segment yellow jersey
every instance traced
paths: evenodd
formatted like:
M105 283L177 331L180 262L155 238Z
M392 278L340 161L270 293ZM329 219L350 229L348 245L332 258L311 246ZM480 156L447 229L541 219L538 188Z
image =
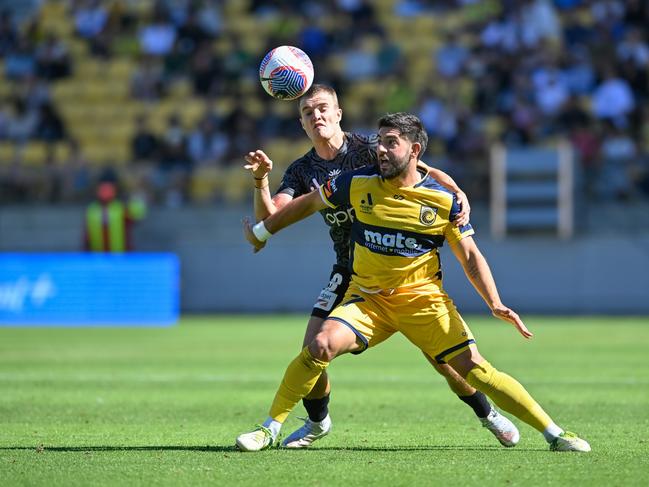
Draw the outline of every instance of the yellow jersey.
M397 188L382 177L377 167L368 167L344 173L319 187L324 202L331 207L350 205L354 211L354 220L351 231L352 253L350 264L352 279L360 288L368 292L377 292L397 289L436 286L442 291L441 265L438 250L446 240L452 243L474 234L470 223L458 229L452 221L460 210L455 195L427 174L422 173L422 179L414 186Z

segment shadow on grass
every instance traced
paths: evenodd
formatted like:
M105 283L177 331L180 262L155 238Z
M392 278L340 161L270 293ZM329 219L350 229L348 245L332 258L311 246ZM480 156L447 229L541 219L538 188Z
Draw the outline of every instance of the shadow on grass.
M212 452L237 452L238 450L233 446L177 446L173 445L153 446L50 446L41 445L37 446L12 446L0 447L0 451L7 450L33 450L37 452L69 452L116 451L189 451Z
M209 452L239 452L235 446L224 446L220 445L210 446L179 446L173 445L151 446L50 446L41 445L37 446L10 446L0 447L0 451L23 450L32 450L36 452L99 452L104 451L108 452L115 451L186 451ZM316 452L320 451L395 452L418 451L502 451L506 448L495 446L457 445L426 445L416 446L358 446L336 447L317 447L298 450ZM506 450L511 451L528 452L535 451L546 451L546 449L536 448L517 448ZM296 451L293 449L276 449L274 450Z

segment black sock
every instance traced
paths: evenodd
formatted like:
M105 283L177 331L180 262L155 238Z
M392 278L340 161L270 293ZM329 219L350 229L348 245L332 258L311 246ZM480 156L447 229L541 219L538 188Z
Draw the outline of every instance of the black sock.
M473 395L467 396L458 396L458 398L464 402L472 408L478 418L486 418L492 409L490 404L485 395L481 391L476 391Z
M327 416L328 412L329 394L328 394L322 398L314 399L306 399L306 398L302 400L304 406L308 414L310 420L314 422L320 422Z

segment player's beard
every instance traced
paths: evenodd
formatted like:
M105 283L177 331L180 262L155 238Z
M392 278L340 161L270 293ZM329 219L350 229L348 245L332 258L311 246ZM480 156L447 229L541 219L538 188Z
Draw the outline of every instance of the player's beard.
M379 160L379 167L382 177L386 179L391 179L395 178L399 176L405 172L409 164L409 157L405 156L402 158L392 158L388 157L386 166L383 164L381 160Z

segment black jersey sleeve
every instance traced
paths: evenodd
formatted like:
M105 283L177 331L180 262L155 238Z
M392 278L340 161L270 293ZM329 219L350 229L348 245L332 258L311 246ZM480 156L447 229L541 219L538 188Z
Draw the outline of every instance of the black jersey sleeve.
M286 171L283 176L279 187L276 192L276 194L285 193L295 198L304 193L301 179L298 174L297 166L299 161L295 161Z

